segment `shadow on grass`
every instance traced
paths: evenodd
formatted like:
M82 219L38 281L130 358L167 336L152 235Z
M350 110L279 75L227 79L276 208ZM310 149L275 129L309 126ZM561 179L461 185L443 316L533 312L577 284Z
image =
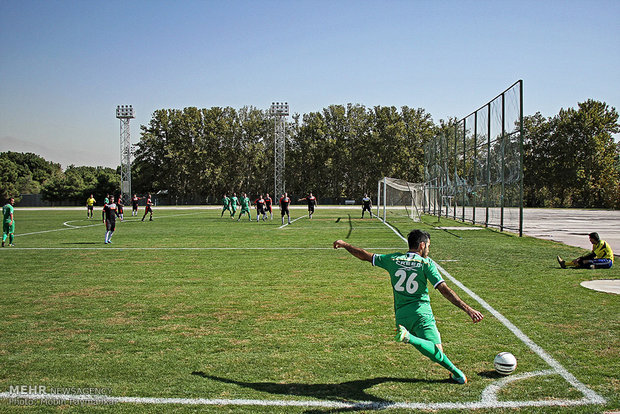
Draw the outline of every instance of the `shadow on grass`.
M68 245L91 245L100 244L102 243L94 242L63 242L59 244Z
M497 372L493 370L489 370L487 371L483 371L478 373L478 376L489 379L496 379L505 378L505 375L502 375Z
M366 389L385 382L408 383L451 383L450 379L440 380L428 380L404 378L382 377L336 383L312 384L296 383L250 382L239 381L207 374L201 371L195 371L191 374L204 378L229 384L234 384L239 386L273 394L288 395L295 395L355 404L359 402L355 407L336 410L330 408L329 412L345 412L384 408L385 405L389 405L392 401L383 399L367 393ZM321 410L312 410L311 412L324 412Z
M346 237L348 239L350 236L352 232L353 228L352 223L351 216L350 214L346 214L348 215L348 221L349 229L348 233Z

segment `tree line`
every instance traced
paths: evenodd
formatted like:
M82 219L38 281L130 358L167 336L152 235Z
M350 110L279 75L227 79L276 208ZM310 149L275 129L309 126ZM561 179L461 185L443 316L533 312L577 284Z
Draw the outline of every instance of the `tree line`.
M83 203L90 194L102 195L119 193L120 172L111 168L86 166L77 166L71 165L63 171L60 164L54 163L46 160L42 157L33 153L21 153L8 151L0 153L0 195L4 200L13 197L19 202L22 194L41 194L43 200L53 203Z
M227 192L245 192L253 194L272 192L274 187L274 119L265 111L251 107L198 109L193 108L157 110L148 125L142 127L141 139L137 146L132 173L134 185L146 192L166 189L173 200L198 199ZM319 112L293 116L287 126L286 149L285 187L289 193L301 195L312 191L335 202L348 198L360 198L362 193L376 191L377 181L384 176L396 176L415 181L423 180L423 145L433 135L434 125L430 115L421 109L386 107L365 108L361 105L332 105Z
M155 111L148 124L141 126L140 140L135 147L132 168L132 191L140 194L166 192L170 202L180 204L214 202L225 192L272 193L274 185L274 120L267 111L248 106L237 110L229 107L165 109ZM385 176L396 177L412 182L424 182L424 146L441 130L450 129L456 122L456 118L434 124L430 114L420 108L377 106L370 108L358 104L332 105L317 112L293 115L287 124L285 181L287 192L300 196L311 192L334 203L347 199L358 199L365 193L375 195L378 180ZM575 108L563 109L556 116L545 118L539 113L524 117L524 183L525 205L531 207L581 207L620 208L620 145L614 142L613 134L620 133L617 110L603 102L588 100ZM44 199L54 202L63 200L81 202L91 193L101 195L119 192L120 169L70 166L64 171L57 165L33 154L0 153L0 189L4 198L11 194L41 191Z

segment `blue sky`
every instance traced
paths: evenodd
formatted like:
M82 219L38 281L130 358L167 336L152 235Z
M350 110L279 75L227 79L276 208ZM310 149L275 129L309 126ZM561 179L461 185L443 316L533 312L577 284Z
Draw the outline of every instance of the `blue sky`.
M524 111L527 116L539 112L548 117L590 98L603 101L620 110L620 0L560 1L362 1L334 0L174 1L0 0L0 151L30 151L62 164L117 166L119 162L119 122L115 117L116 105L133 104L137 118L131 121L132 143L139 142L140 126L148 123L154 110L165 108L228 106L238 109L248 104L266 110L272 101L289 101L291 112L304 113L318 111L331 104L394 105L425 109L436 120L466 116L516 81L524 79Z

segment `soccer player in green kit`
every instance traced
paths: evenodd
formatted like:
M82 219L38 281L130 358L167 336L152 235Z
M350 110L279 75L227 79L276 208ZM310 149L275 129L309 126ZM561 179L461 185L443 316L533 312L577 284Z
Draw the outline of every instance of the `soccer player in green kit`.
M236 195L236 193L233 193L233 195L230 199L230 203L231 219L233 219L237 209L238 204L239 206L239 201Z
M8 235L9 241L9 245L14 246L13 242L14 236L15 227L14 214L14 199L15 198L11 197L6 205L3 206L3 230L2 247L5 247L5 243Z
M246 193L243 193L243 195L240 200L241 212L240 210L239 216L237 221L239 221L244 213L247 213L250 221L251 221L250 204L250 199L248 198Z
M484 318L481 313L467 305L453 290L449 288L438 271L434 261L428 257L430 242L430 235L426 232L419 230L412 230L408 236L409 251L406 253L374 254L338 239L333 244L334 249L344 248L351 254L361 260L370 262L374 265L389 271L394 297L395 319L397 327L396 340L411 344L424 355L433 361L439 364L451 372L451 378L459 384L467 383L466 375L454 365L443 352L440 335L437 329L431 307L427 286L427 280L449 301L467 313L475 324Z
M222 201L223 207L221 214L221 218L223 215L225 210L226 211L230 211L229 207L230 203L230 198L226 195L228 194L224 194L224 195L221 201Z

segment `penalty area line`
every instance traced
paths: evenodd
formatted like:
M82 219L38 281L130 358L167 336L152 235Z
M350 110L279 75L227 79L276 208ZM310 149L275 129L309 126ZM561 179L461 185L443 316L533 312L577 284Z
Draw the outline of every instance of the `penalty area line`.
M586 400L591 404L605 404L607 400L582 383L572 374L567 370L554 358L532 340L504 316L479 296L466 286L447 272L444 268L437 264L438 270L448 279L460 288L494 316L516 336L520 340L542 359L570 384L584 395ZM385 221L384 224L402 239L406 244L407 241L395 228Z

